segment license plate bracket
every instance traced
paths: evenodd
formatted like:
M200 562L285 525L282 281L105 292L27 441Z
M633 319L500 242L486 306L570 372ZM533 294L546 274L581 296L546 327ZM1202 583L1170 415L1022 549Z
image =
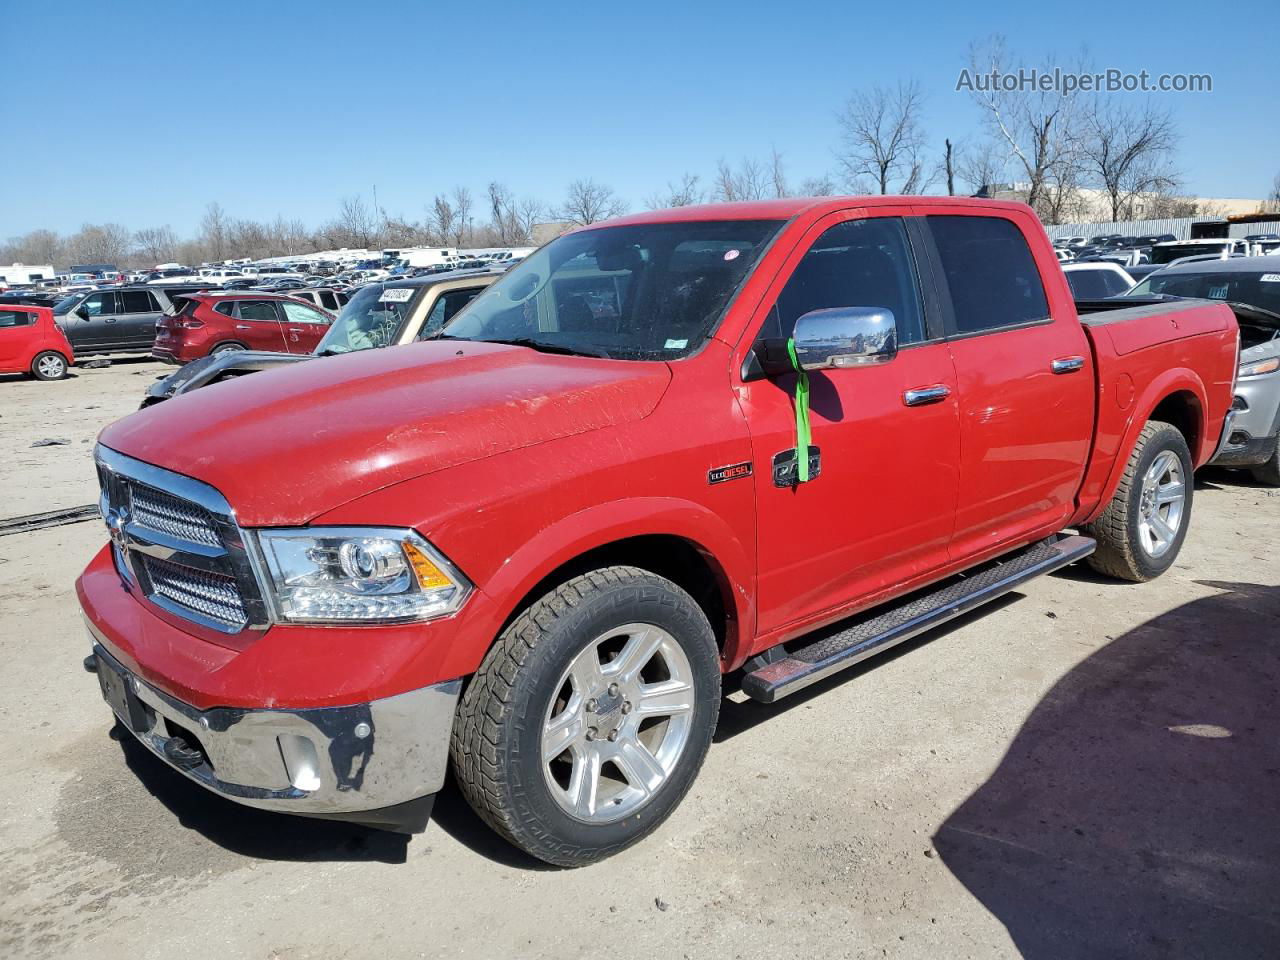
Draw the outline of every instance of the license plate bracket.
M96 673L104 699L119 719L134 732L141 733L151 729L154 722L154 713L130 690L130 681L115 669L102 657L98 656Z

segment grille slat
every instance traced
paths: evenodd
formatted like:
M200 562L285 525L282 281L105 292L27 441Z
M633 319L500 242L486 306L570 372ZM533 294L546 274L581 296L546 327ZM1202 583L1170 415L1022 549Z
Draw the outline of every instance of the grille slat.
M248 622L239 588L234 577L205 572L144 554L143 564L154 594L229 626L243 628Z
M128 484L133 521L141 526L175 538L210 547L218 547L222 545L211 516L201 507L150 486L131 480Z

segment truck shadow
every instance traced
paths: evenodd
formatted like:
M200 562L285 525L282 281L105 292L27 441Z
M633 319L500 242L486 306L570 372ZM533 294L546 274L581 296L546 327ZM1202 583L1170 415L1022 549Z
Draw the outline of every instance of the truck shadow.
M185 829L198 833L216 845L239 855L265 860L315 862L366 861L405 863L410 837L339 822L292 816L245 807L212 794L161 763L128 733L117 728L111 734L121 748L126 764L145 789L171 811Z
M1034 960L1115 957L1276 957L1280 934L1280 593L1276 586L1201 581L1224 592L1185 604L1119 637L1064 676L1030 714L994 773L941 825L933 840L942 860L975 897L1004 924L1021 954Z

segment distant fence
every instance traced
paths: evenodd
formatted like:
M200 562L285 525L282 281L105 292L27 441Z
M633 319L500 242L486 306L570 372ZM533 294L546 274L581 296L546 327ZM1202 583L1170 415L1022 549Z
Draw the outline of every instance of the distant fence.
M1084 223L1045 225L1051 239L1079 236L1088 239L1101 235L1116 234L1123 236L1135 236L1171 234L1178 240L1191 239L1191 227L1192 223L1221 222L1222 217L1199 216L1195 217L1097 223ZM1228 236L1232 238L1242 238L1248 235L1266 233L1280 233L1280 220L1273 221L1230 224L1228 228Z
M1179 240L1190 239L1191 223L1216 221L1222 218L1207 216L1193 217L1098 223L1083 223L1047 225L1046 229L1051 239L1078 236L1088 239L1098 236L1112 234L1131 236L1173 234ZM1244 232L1266 232L1252 229Z

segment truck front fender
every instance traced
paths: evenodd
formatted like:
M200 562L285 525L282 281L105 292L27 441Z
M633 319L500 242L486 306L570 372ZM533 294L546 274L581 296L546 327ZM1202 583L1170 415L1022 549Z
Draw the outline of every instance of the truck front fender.
M480 589L491 601L493 637L531 599L530 592L554 574L590 552L640 537L673 537L685 541L702 555L719 585L727 617L722 658L728 669L744 659L755 622L753 579L755 573L750 552L723 518L703 505L675 498L641 497L595 505L562 518L519 546ZM485 652L478 652L476 667Z

